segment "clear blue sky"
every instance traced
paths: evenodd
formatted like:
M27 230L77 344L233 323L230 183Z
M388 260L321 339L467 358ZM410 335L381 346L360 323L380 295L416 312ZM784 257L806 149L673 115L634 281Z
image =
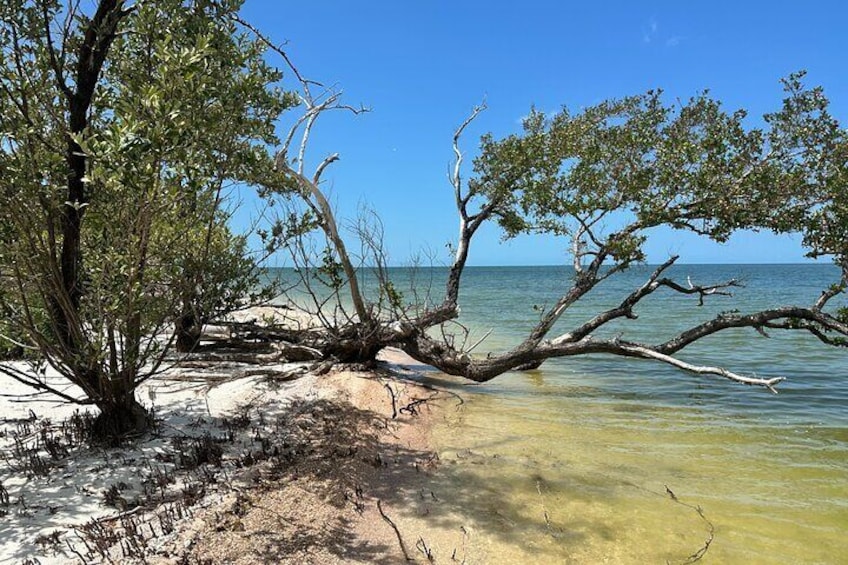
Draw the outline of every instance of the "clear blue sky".
M362 201L371 204L383 218L391 261L402 266L415 251L427 247L446 259L445 243L455 238L456 218L446 174L452 157L450 143L453 130L485 96L489 108L463 139L467 156L473 158L480 133L491 132L499 137L516 131L532 104L545 111L585 106L607 99L661 87L670 99L687 97L707 88L730 109L745 107L755 116L776 108L781 100L780 78L796 70L808 69L808 83L823 85L842 123L848 122L848 4L839 1L699 2L574 2L527 0L520 2L443 1L281 2L274 0L247 0L242 14L274 39L288 42L286 49L305 76L343 87L347 102L368 105L373 111L360 117L338 114L318 123L311 149L313 160L338 150L342 157L325 176L340 213L351 216ZM797 238L741 234L726 245L709 244L682 233L658 233L648 246L649 261L658 262L677 252L685 262L796 262L804 258ZM559 264L566 260L564 240L528 237L502 244L496 229L479 234L470 259L474 265Z

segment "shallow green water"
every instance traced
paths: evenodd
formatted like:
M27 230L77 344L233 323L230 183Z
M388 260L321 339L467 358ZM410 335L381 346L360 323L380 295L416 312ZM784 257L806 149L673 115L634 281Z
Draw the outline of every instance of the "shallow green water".
M537 372L509 374L478 387L447 380L467 401L436 430L437 441L445 462L437 479L443 500L457 512L457 523L472 524L483 563L686 563L711 540L701 563L848 563L848 375L845 351L825 348L804 335L761 337L749 330L713 338L685 352L684 359L726 365L742 372L790 376L778 396L719 380L696 378L650 362L594 357L548 362ZM677 276L705 283L740 276L747 284L733 299L716 299L700 309L695 301L666 296L654 297L639 308L640 319L615 328L626 335L662 337L724 309L750 310L787 303L810 304L835 274L829 266L678 266ZM500 350L519 339L532 315L532 304L549 303L563 279L562 269L473 269L465 284L463 319L477 334L496 328L486 345ZM601 289L566 317L563 327L623 298L647 274L636 272Z
M493 383L484 394L464 391L466 404L436 430L437 444L444 463L437 478L442 499L476 526L476 535L488 549L486 563L684 563L713 537L702 563L841 563L848 557L848 432L844 428L773 426L730 417L717 418L705 410L650 406L640 402L593 398L581 385L537 376L508 376L500 383ZM666 490L666 486L678 497L675 502Z

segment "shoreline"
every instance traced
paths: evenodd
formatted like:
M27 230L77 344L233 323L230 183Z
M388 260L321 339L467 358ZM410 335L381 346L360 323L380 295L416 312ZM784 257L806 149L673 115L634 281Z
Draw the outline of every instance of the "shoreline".
M309 417L330 418L329 431L325 423L309 440L318 444L318 458L308 457L280 476L269 478L259 477L251 488L232 493L219 504L197 514L186 528L163 549L201 562L244 564L255 563L394 563L414 558L415 539L395 528L400 521L397 510L409 508L409 499L438 462L438 456L431 448L432 408L423 402L413 413L402 407L422 398L436 400L432 392L409 380L390 378L377 372L357 372L346 370L319 377L318 386L328 394L328 404ZM156 563L176 563L180 561L166 558Z
M428 377L425 367L389 349L375 371L335 370L321 376L300 373L292 363L273 373L296 377L260 376L228 363L210 365L205 372L193 363L143 384L137 396L155 404L159 425L153 434L117 449L71 447L67 455L51 461L43 448L44 437L61 440L68 435L62 423L76 407L39 401L10 402L11 385L0 396L0 442L4 456L0 469L0 563L152 563L175 564L238 563L399 563L403 562L520 563L569 559L579 562L644 562L657 555L672 562L709 547L711 559L746 558L767 562L768 548L783 532L739 524L732 504L737 488L719 491L702 466L689 468L673 454L684 438L692 444L698 418L678 430L646 425L645 415L664 416L660 407L643 414L627 402L608 405L616 420L592 427L596 404L572 404L567 427L550 428L539 418L515 419L494 394L468 393L469 411L457 405L454 381ZM40 455L49 472L30 476L9 469L21 463L15 441L42 443ZM541 394L536 402L563 394L565 385L526 384ZM159 504L134 506L134 499L152 489L163 496ZM655 548L641 545L648 527L660 533ZM811 530L801 508L785 519ZM839 554L830 537L816 554ZM644 425L627 426L629 413ZM659 443L651 439L657 432L667 439Z

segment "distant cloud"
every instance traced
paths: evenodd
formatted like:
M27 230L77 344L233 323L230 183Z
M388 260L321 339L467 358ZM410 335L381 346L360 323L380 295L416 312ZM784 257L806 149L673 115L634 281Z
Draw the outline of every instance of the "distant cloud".
M660 27L656 17L652 17L641 27L642 36L642 40L644 44L658 43L658 42L668 48L678 47L685 38L679 35L674 35L667 37L663 42L660 32Z
M651 17L646 26L642 26L642 37L644 43L651 43L656 37L659 27L658 23L655 17Z

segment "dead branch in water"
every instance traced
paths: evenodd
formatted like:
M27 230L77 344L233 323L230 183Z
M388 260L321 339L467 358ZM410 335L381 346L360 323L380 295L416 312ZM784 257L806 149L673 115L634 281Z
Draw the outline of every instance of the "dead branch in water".
M698 515L708 526L708 536L703 545L696 551L687 557L680 565L688 565L696 562L702 559L707 552L715 536L715 526L705 515L702 508L698 505L693 505L679 499L671 489L665 484L665 489L671 500L695 511Z
M543 492L543 486L545 483L544 479L539 475L535 475L535 486L540 498L546 530L551 537L555 539L561 537L562 529L558 528L555 528L550 518Z

